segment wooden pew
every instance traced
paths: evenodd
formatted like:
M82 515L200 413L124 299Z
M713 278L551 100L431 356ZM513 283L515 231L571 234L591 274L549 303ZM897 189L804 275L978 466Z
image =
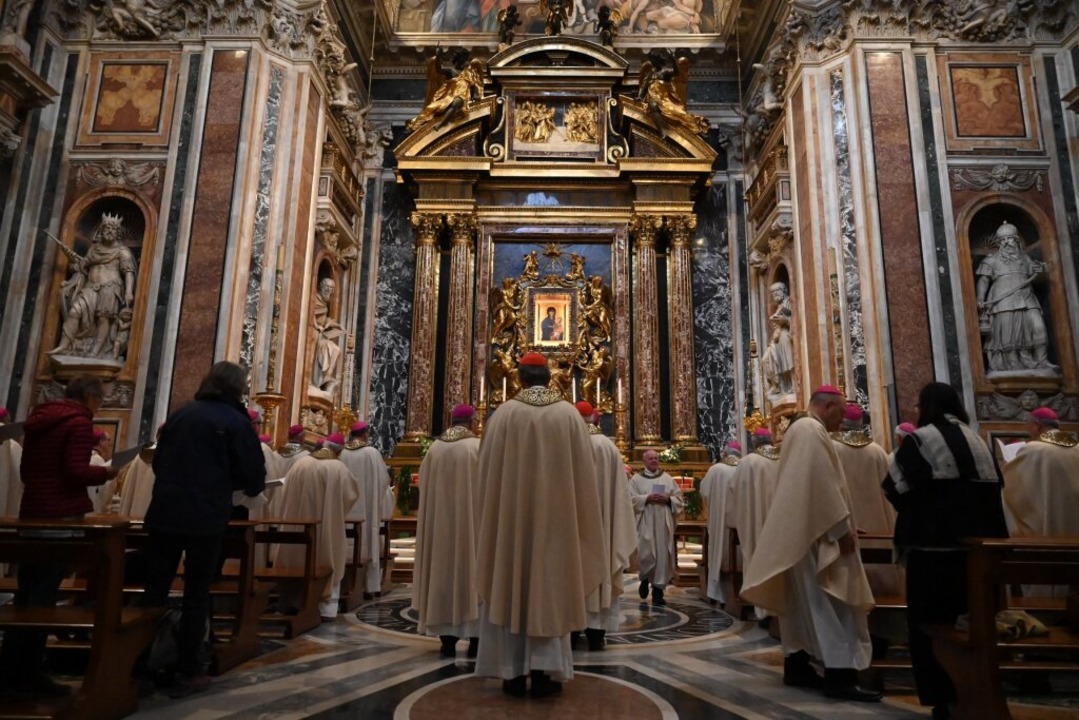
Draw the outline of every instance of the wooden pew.
M0 712L0 717L48 717L84 720L109 720L130 714L137 709L137 684L131 676L136 658L152 643L161 609L123 607L123 581L126 521L97 518L62 522L22 520L0 518L0 562L63 565L89 574L92 605L48 607L0 606L0 629L31 628L49 631L77 631L89 633L89 663L82 683L74 697L52 701L6 702ZM44 530L62 532L66 537L26 537L23 532Z
M304 547L304 566L285 568L279 567L257 568L254 574L256 580L274 583L281 590L298 592L299 606L294 614L284 612L264 613L261 618L261 623L283 626L285 638L293 638L319 626L321 622L318 604L326 584L332 575L332 567L317 564L317 531L322 519L263 519L255 534L257 543L280 544L296 544Z
M346 538L351 541L351 554L340 587L339 602L340 612L348 612L357 608L363 601L366 564L362 560L362 530L364 519L346 519Z
M1012 716L1001 688L1001 671L1079 671L1079 632L1065 627L1050 627L1049 637L1036 637L1007 641L998 637L995 624L996 613L1007 607L1006 589L1009 584L1079 584L1079 538L1026 538L969 540L968 574L970 629L967 633L946 625L934 625L925 627L933 640L934 653L955 683L958 699L954 720L1011 720ZM1035 659L1027 659L1024 654L1037 653Z

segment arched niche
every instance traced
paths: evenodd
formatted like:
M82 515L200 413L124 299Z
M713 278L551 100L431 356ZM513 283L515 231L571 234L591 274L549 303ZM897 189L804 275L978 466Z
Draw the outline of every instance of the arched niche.
M316 258L316 273L311 291L311 328L306 367L307 393L309 401L329 413L338 399L343 369L345 333L340 323L340 307L341 287L336 267L327 253L320 253Z
M51 378L63 380L74 374L86 372L99 375L106 380L134 380L146 316L147 288L153 271L155 212L138 194L120 189L105 189L87 194L75 202L67 212L61 230L61 243L67 250L58 248L42 335L38 375L41 380ZM94 246L101 243L103 228L108 223L118 234L117 246L126 249L117 253L115 262L120 269L119 297L115 302L105 298L101 292L91 293L82 287L101 279L103 258L97 255L90 261L81 285L76 278L79 273L72 263L85 263ZM128 252L134 263L134 278L130 305L126 301L125 265ZM101 337L101 316L108 327L104 344L95 352ZM83 308L81 322L75 319L80 311L71 309L77 305ZM83 260L76 262L70 252Z
M976 387L980 391L1027 389L1031 388L1054 389L1063 385L1075 387L1075 365L1055 225L1042 209L1018 196L994 193L975 200L962 208L957 217L957 238L962 271L963 303ZM994 257L999 251L997 233L1005 223L1015 226L1021 242L1018 252L1028 257L1037 271L1029 280L1028 287L1035 300L1044 325L1046 363L1036 360L1038 353L1026 354L1021 367L1001 368L1001 359L989 360L988 351L999 352L1000 325L994 325L992 307L1029 296L1019 282L993 277ZM979 280L988 286L988 293L983 287L984 301L979 305ZM995 282L1010 283L993 292Z
M760 352L761 381L765 404L773 415L795 404L797 396L798 363L795 348L794 308L791 293L791 274L785 262L777 260L770 265L768 273L762 276L767 279L761 288L761 336L763 340Z

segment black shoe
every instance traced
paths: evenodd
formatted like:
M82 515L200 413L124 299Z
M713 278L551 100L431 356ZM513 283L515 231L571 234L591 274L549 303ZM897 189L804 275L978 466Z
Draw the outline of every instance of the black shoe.
M440 652L441 657L448 658L456 657L456 645L458 638L454 636L440 636L441 645Z
M824 686L824 680L815 670L810 663L810 656L803 650L784 657L784 670L783 681L785 686L818 689Z
M655 606L665 606L666 604L664 597L664 591L662 587L658 586L653 586L652 591L652 604Z
M569 641L571 650L575 650L580 639L581 633L580 631L571 631Z
M467 651L467 658L476 658L478 653L478 637L474 637L469 639L469 643Z
M649 581L645 579L641 579L639 587L638 592L640 599L644 600L648 597L649 589Z
M883 696L883 692L865 689L857 685L845 685L841 686L827 685L824 689L824 695L829 698L861 702L880 702Z
M531 681L530 696L535 699L549 697L562 692L562 683L553 681L546 673L538 671L532 671L531 676Z
M521 676L508 680L503 680L502 685L502 692L514 697L524 697L527 693L526 676Z
M605 643L605 631L601 629L586 629L585 634L587 639L589 651L599 651L603 650Z

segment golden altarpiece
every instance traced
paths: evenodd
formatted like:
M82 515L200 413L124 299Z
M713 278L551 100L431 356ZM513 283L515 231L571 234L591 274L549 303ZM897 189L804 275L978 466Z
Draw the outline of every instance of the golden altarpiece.
M396 148L398 179L414 188L415 283L405 442L398 446L397 456L418 452L418 440L441 428L454 404L471 401L487 413L517 391L516 359L533 348L547 355L553 382L568 400L586 399L614 417L613 433L623 450L674 443L684 446L687 460L708 461L698 440L690 245L696 224L694 197L709 181L717 153L701 135L708 123L688 113L676 86L679 68L647 67L638 75L621 55L588 40L564 36L526 40L499 52L486 63L474 61L436 92L411 126L413 133ZM449 247L448 278L437 258L444 247ZM438 333L439 315L444 314L444 333ZM667 263L658 266L656 253L665 254Z

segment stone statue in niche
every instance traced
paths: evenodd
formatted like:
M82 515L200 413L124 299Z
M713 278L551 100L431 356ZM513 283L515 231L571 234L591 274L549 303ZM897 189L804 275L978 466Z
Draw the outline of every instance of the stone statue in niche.
M342 352L340 341L344 335L344 331L340 324L332 317L329 304L336 289L336 283L333 278L326 277L320 280L313 303L313 328L315 332L315 351L311 371L309 394L316 394L332 401L334 393L339 382L338 378Z
M1032 288L1034 278L1048 269L1046 263L1032 259L1023 251L1023 241L1015 225L1005 222L997 230L991 241L997 251L983 260L976 269L977 283L976 287L980 330L987 338L984 343L990 378L996 373L1015 374L1056 375L1059 368L1048 361L1047 352L1048 336L1040 304Z
M761 360L762 372L766 382L765 393L771 403L777 405L793 400L794 391L793 378L794 361L793 354L793 345L790 330L792 311L787 285L782 282L775 282L769 288L775 308L768 320L773 332Z
M38 0L14 0L13 2L9 2L6 9L1 35L11 33L21 38L25 36L29 20L30 15L37 1Z
M74 272L61 288L63 320L60 343L48 353L55 356L71 356L118 360L125 355L132 321L137 264L132 253L123 243L124 230L122 216L103 213L101 220L93 231L90 248L84 257L65 247Z

